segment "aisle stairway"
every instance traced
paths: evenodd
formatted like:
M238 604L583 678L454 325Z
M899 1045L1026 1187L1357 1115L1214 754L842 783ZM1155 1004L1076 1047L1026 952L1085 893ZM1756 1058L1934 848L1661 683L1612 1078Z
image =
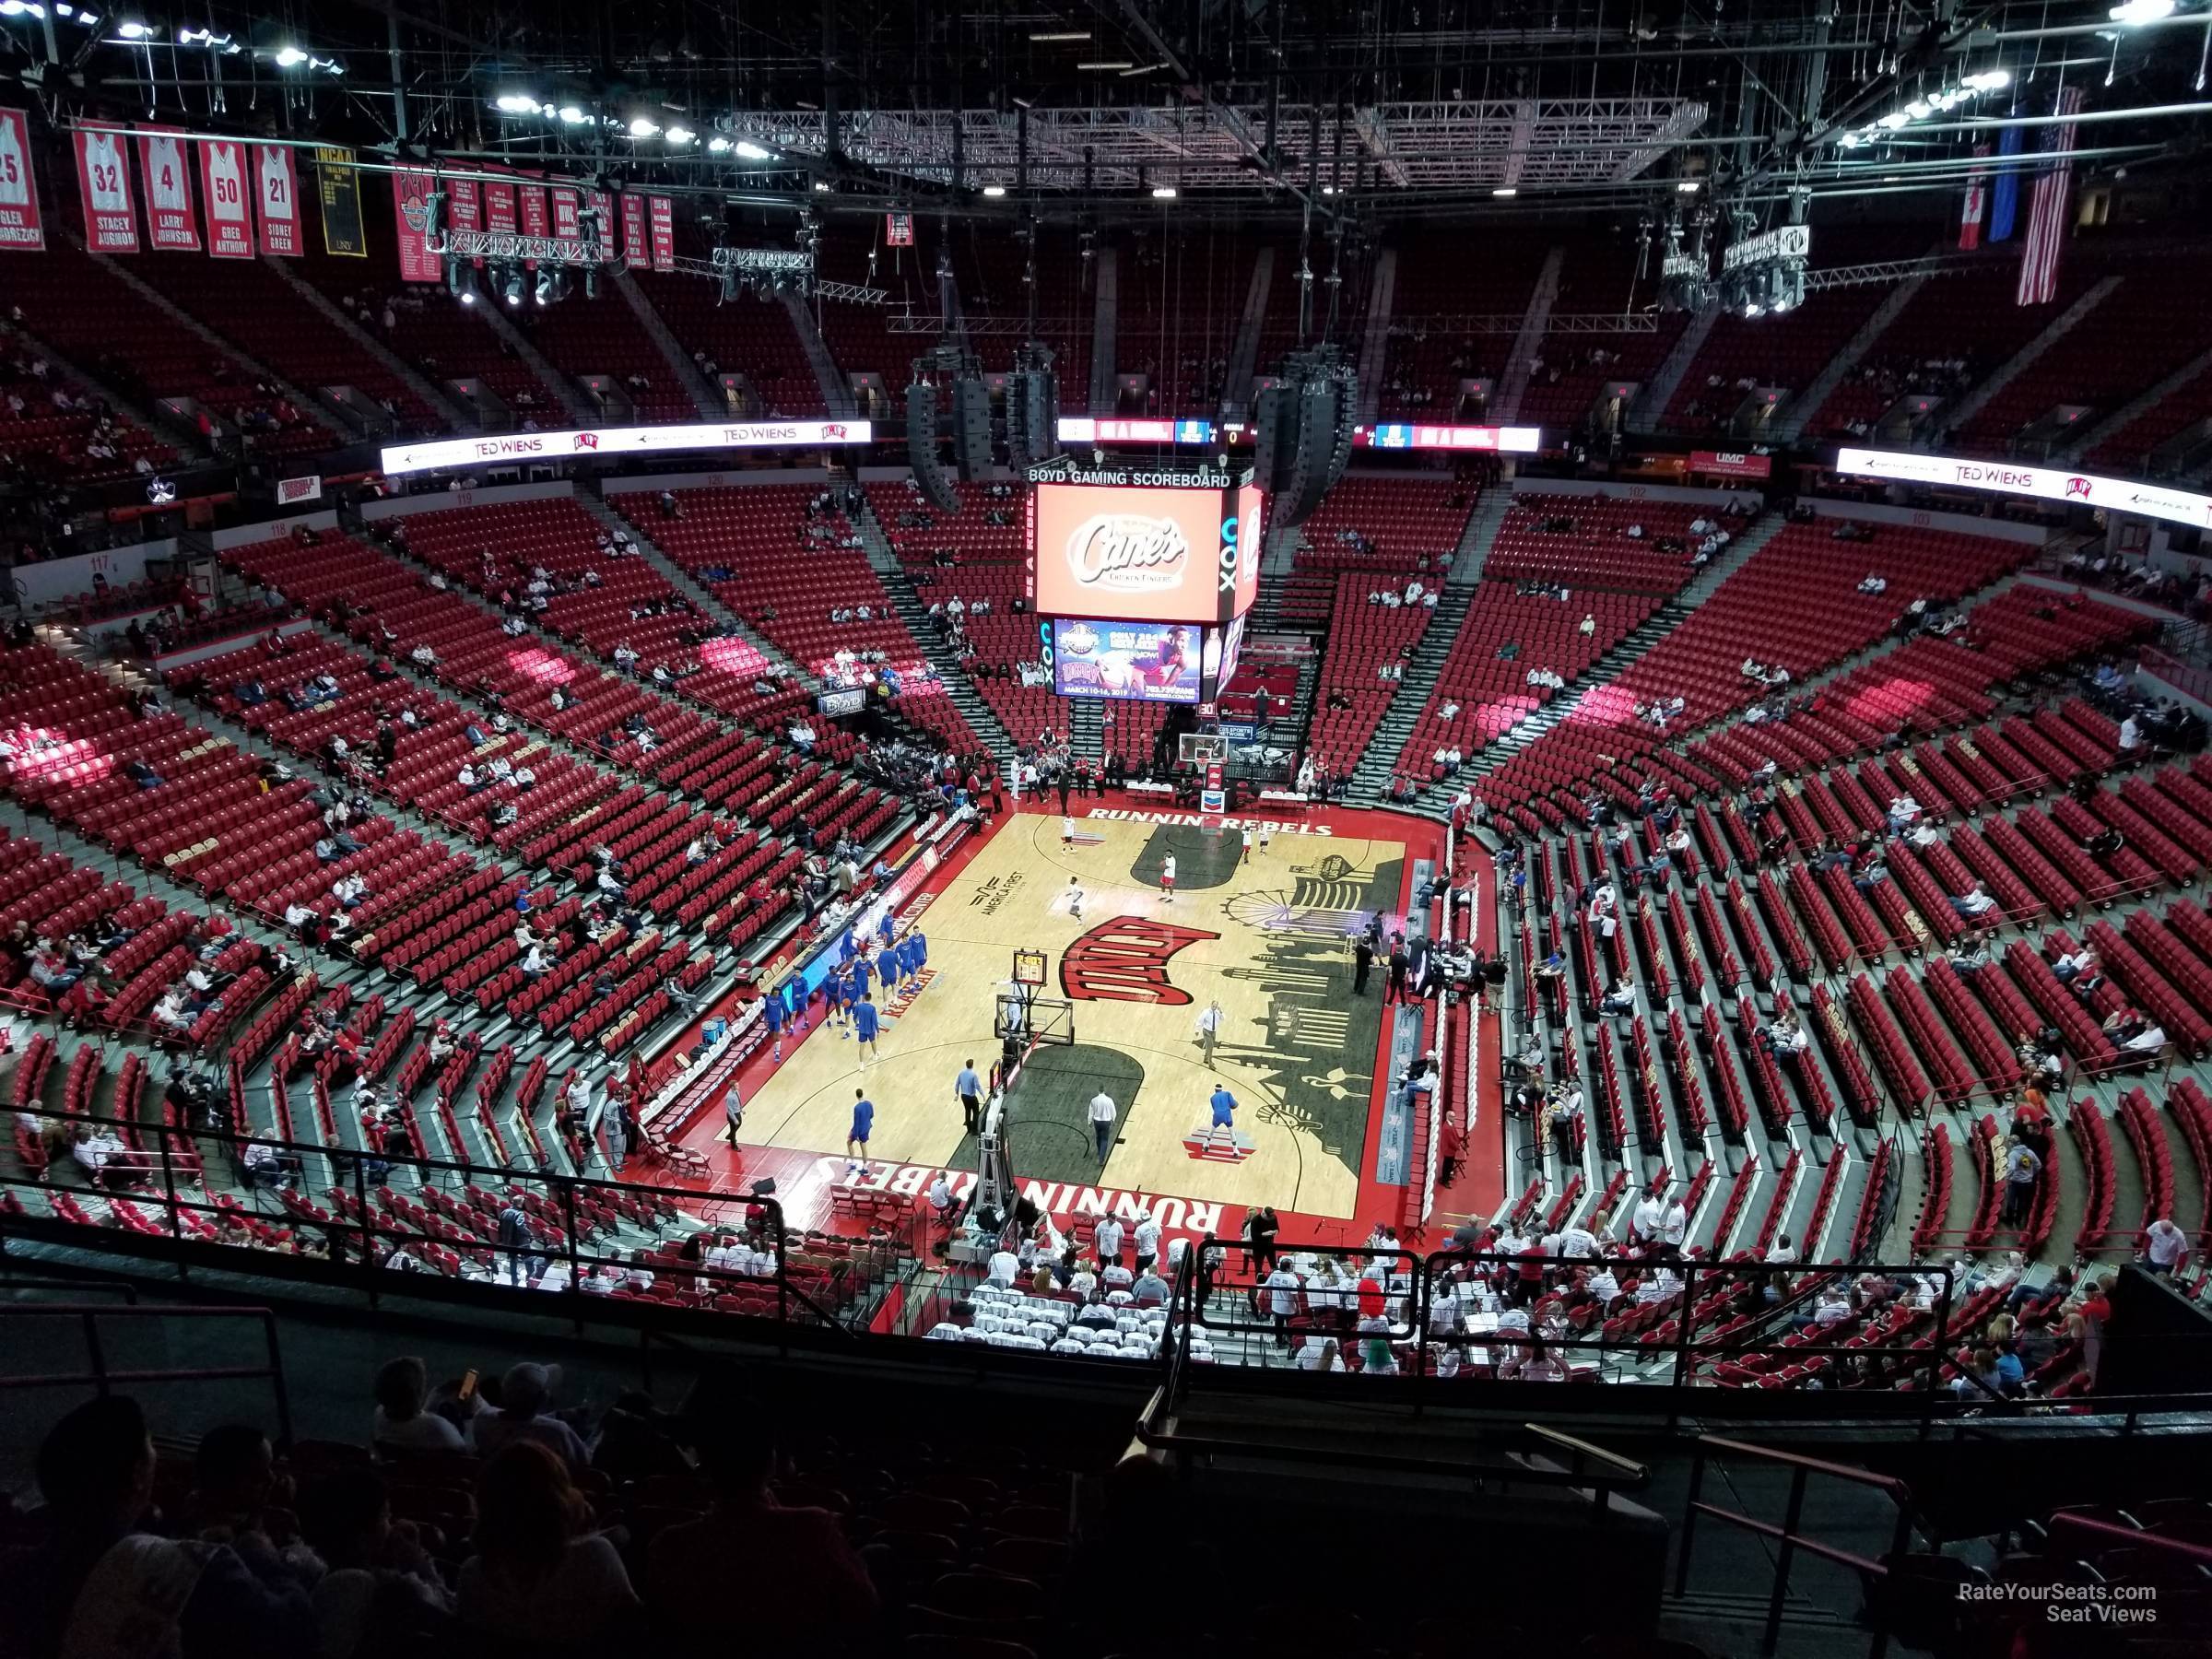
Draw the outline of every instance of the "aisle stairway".
M1444 591L1420 641L1405 665L1404 676L1352 775L1345 797L1348 805L1372 806L1379 803L1393 773L1394 758L1400 754L1430 695L1473 596L1473 588L1449 585Z

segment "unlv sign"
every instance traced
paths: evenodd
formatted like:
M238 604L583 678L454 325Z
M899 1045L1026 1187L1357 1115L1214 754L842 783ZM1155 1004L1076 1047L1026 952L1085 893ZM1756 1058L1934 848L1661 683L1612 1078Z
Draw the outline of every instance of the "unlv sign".
M872 424L865 420L834 421L767 421L634 427L513 434L391 446L382 451L381 466L387 476L461 468L505 461L552 460L595 455L609 457L674 451L864 445L871 441Z
M2212 526L2212 497L2144 483L2017 464L1989 463L1905 452L1881 452L1848 447L1839 450L1834 468L1838 473L1913 484L2020 496L2088 506L2205 527Z

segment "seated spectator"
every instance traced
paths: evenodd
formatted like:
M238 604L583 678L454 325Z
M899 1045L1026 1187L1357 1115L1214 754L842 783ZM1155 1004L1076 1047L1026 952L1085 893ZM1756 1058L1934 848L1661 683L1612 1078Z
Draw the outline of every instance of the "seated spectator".
M320 1635L320 1659L366 1659L371 1655L436 1651L453 1635L454 1604L435 1563L409 1534L394 1529L385 1480L371 1468L337 1468L311 1482L300 1496L300 1534L327 1571L312 1590L312 1601Z
M377 1371L372 1392L377 1406L372 1419L371 1442L378 1448L390 1450L467 1453L467 1441L451 1420L424 1409L428 1392L427 1369L420 1358L404 1357L389 1361Z
M147 1529L158 1462L145 1415L135 1399L114 1394L85 1401L49 1429L37 1453L36 1479L45 1506L32 1514L24 1543L9 1551L0 1581L0 1627L11 1652L25 1654L176 1654L182 1659L240 1659L317 1653L316 1619L306 1590L265 1535L248 1531L227 1542L172 1542Z
M567 1422L550 1413L551 1396L559 1380L559 1370L524 1361L510 1368L500 1380L499 1409L479 1414L471 1425L471 1436L476 1451L491 1458L516 1441L531 1441L547 1450L572 1470L587 1465L590 1456L582 1440Z
M639 1603L619 1554L611 1540L589 1529L590 1508L558 1453L533 1440L515 1440L489 1458L477 1487L477 1554L462 1565L457 1585L460 1616L469 1630L498 1651L567 1653L594 1653L617 1639L623 1622Z
M835 1516L818 1508L782 1506L767 1489L776 1461L764 1410L740 1408L720 1412L695 1435L699 1468L714 1490L712 1514L662 1530L646 1551L644 1576L647 1607L657 1640L704 1651L727 1641L733 1606L744 1606L747 1645L764 1653L841 1653L858 1648L877 1625L878 1593Z

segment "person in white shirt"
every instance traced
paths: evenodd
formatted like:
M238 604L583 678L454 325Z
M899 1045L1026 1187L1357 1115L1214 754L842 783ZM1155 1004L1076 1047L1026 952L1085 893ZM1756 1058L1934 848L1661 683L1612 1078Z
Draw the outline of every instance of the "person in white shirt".
M1295 1362L1298 1370L1344 1372L1346 1367L1341 1356L1337 1339L1309 1335L1297 1354Z
M1951 901L1954 908L1961 916L1969 918L1979 917L1996 908L1996 902L1978 882L1967 893L1953 897Z
M2147 1026L2140 1031L2119 1045L2125 1051L2139 1054L2155 1054L2165 1046L2167 1039L2162 1028L2154 1023Z
M1559 1234L1559 1255L1568 1259L1585 1259L1596 1256L1600 1253L1595 1234L1578 1221L1572 1221Z
M1666 1213L1665 1203L1657 1192L1650 1192L1638 1201L1631 1213L1630 1242L1647 1242L1658 1239Z
M1279 1263L1258 1288L1266 1294L1267 1309L1279 1340L1288 1345L1288 1320L1300 1312L1301 1287L1298 1275L1285 1263Z
M989 1282L1009 1288L1013 1286L1019 1275L1020 1267L1018 1257L1002 1246L990 1256L987 1276Z
M1663 1241L1678 1252L1685 1241L1688 1221L1687 1207L1680 1198L1677 1197L1667 1204L1660 1226L1660 1236Z
M1091 1099L1088 1111L1088 1120L1092 1127L1100 1164L1103 1167L1107 1161L1114 1143L1115 1104L1110 1095L1102 1090ZM1118 1249L1118 1223L1115 1236Z
M1162 1230L1159 1221L1148 1214L1137 1223L1134 1230L1135 1257L1137 1267L1142 1270L1159 1259Z
M1119 1264L1124 1233L1123 1224L1112 1216L1102 1217L1096 1224L1093 1236L1094 1248L1099 1260L1103 1265Z
M2152 1222L2146 1230L2144 1261L2151 1271L2170 1276L2173 1274L2188 1251L2188 1236L2168 1218L2161 1217Z
M1602 1265L1589 1276L1584 1287L1601 1309L1608 1309L1620 1294L1619 1284L1611 1265Z
M2131 753L2140 747L2142 742L2139 724L2135 714L2132 711L2120 722L2117 737L2118 749L2124 754Z

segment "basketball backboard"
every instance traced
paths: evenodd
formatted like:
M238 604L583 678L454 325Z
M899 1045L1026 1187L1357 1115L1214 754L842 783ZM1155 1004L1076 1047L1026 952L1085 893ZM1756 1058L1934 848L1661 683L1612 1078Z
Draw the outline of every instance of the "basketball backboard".
M1048 967L1048 958L1044 951L1029 948L1017 948L1013 954L1012 980L1017 984L1034 987L1045 984Z
M1230 744L1227 737L1218 734L1198 733L1185 733L1179 735L1179 759L1183 763L1203 766L1209 763L1226 763L1230 757Z

